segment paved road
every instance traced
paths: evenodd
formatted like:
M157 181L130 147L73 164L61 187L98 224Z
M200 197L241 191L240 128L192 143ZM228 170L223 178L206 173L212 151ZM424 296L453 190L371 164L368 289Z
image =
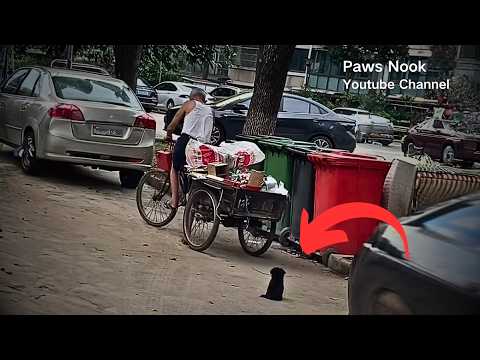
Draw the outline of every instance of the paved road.
M396 158L405 158L401 149L401 145L399 141L396 141L388 146L383 146L379 143L375 144L359 143L356 147L354 153L372 154L373 155L381 156L387 160L391 161ZM164 125L164 114L156 113L151 113L157 122L156 138L162 138L165 136ZM464 172L469 173L476 174L480 174L480 163L476 163L472 170L463 170Z
M377 144L358 143L354 153L370 154L384 157L385 159L390 161L396 158L404 158L401 148L400 142L394 142L388 146L376 145Z
M0 301L0 314L346 314L346 280L321 265L286 253L279 248L270 249L262 258L254 258L244 253L240 246L235 232L221 228L216 241L205 253L194 252L181 242L181 214L166 228L158 229L145 225L136 210L135 191L122 189L116 173L70 165L49 164L41 177L26 176L19 168L9 147L3 147L0 151ZM276 266L282 266L287 272L285 282L285 302L274 302L258 297L266 291L270 277L269 270Z

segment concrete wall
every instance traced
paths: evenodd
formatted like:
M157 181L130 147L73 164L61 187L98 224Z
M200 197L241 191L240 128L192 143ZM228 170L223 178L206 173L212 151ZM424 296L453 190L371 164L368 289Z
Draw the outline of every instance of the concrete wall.
M299 73L289 72L287 76L285 87L286 88L290 89L295 88L302 88L304 84L305 78L305 74L301 73Z
M255 78L255 69L253 68L235 67L231 67L228 71L228 77L232 80L233 84L248 86L253 86Z
M234 85L253 87L255 79L255 69L251 68L239 67L230 67L228 74ZM289 72L287 76L285 87L288 89L295 88L299 88L303 87L305 76L303 73Z

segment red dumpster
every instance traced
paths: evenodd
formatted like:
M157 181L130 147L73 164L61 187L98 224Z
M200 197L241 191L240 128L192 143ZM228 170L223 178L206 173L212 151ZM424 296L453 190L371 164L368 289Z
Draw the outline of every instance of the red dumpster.
M366 202L380 205L381 201L384 182L391 163L373 156L342 153L326 154L309 154L308 159L315 165L315 189L314 212L315 217L330 208L340 204L352 202ZM335 247L335 251L342 254L355 255L360 249L363 243L369 239L379 222L372 219L361 218L346 221L337 225L333 229L344 230L349 238L349 242Z

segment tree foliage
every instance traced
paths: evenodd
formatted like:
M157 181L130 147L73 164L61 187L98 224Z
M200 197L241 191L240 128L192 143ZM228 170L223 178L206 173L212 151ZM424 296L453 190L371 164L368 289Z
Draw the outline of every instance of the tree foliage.
M125 58L125 62L134 62L139 57L138 73L148 81L153 83L157 83L161 70L163 79L167 76L178 73L186 64L200 64L217 65L220 51L222 60L229 64L233 55L233 48L227 45L220 48L211 44L180 44L178 45L143 45L139 53L131 53ZM25 44L15 46L15 67L30 65L41 65L48 66L53 59L66 57L66 51L67 45L62 44L40 45L32 45ZM103 67L112 74L118 73L115 66L118 60L115 56L115 47L130 46L132 45L115 45L106 44L84 45L74 45L74 61L92 64ZM42 53L38 55L30 53L32 49Z

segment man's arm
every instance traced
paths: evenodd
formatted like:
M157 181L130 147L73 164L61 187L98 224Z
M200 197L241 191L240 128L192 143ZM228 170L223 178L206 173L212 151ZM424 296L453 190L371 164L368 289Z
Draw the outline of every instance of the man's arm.
M168 126L166 132L167 130L167 134L166 138L171 140L173 131L174 131L180 122L184 119L185 115L189 113L192 110L194 101L186 101L182 106L177 112L174 117L172 121Z

